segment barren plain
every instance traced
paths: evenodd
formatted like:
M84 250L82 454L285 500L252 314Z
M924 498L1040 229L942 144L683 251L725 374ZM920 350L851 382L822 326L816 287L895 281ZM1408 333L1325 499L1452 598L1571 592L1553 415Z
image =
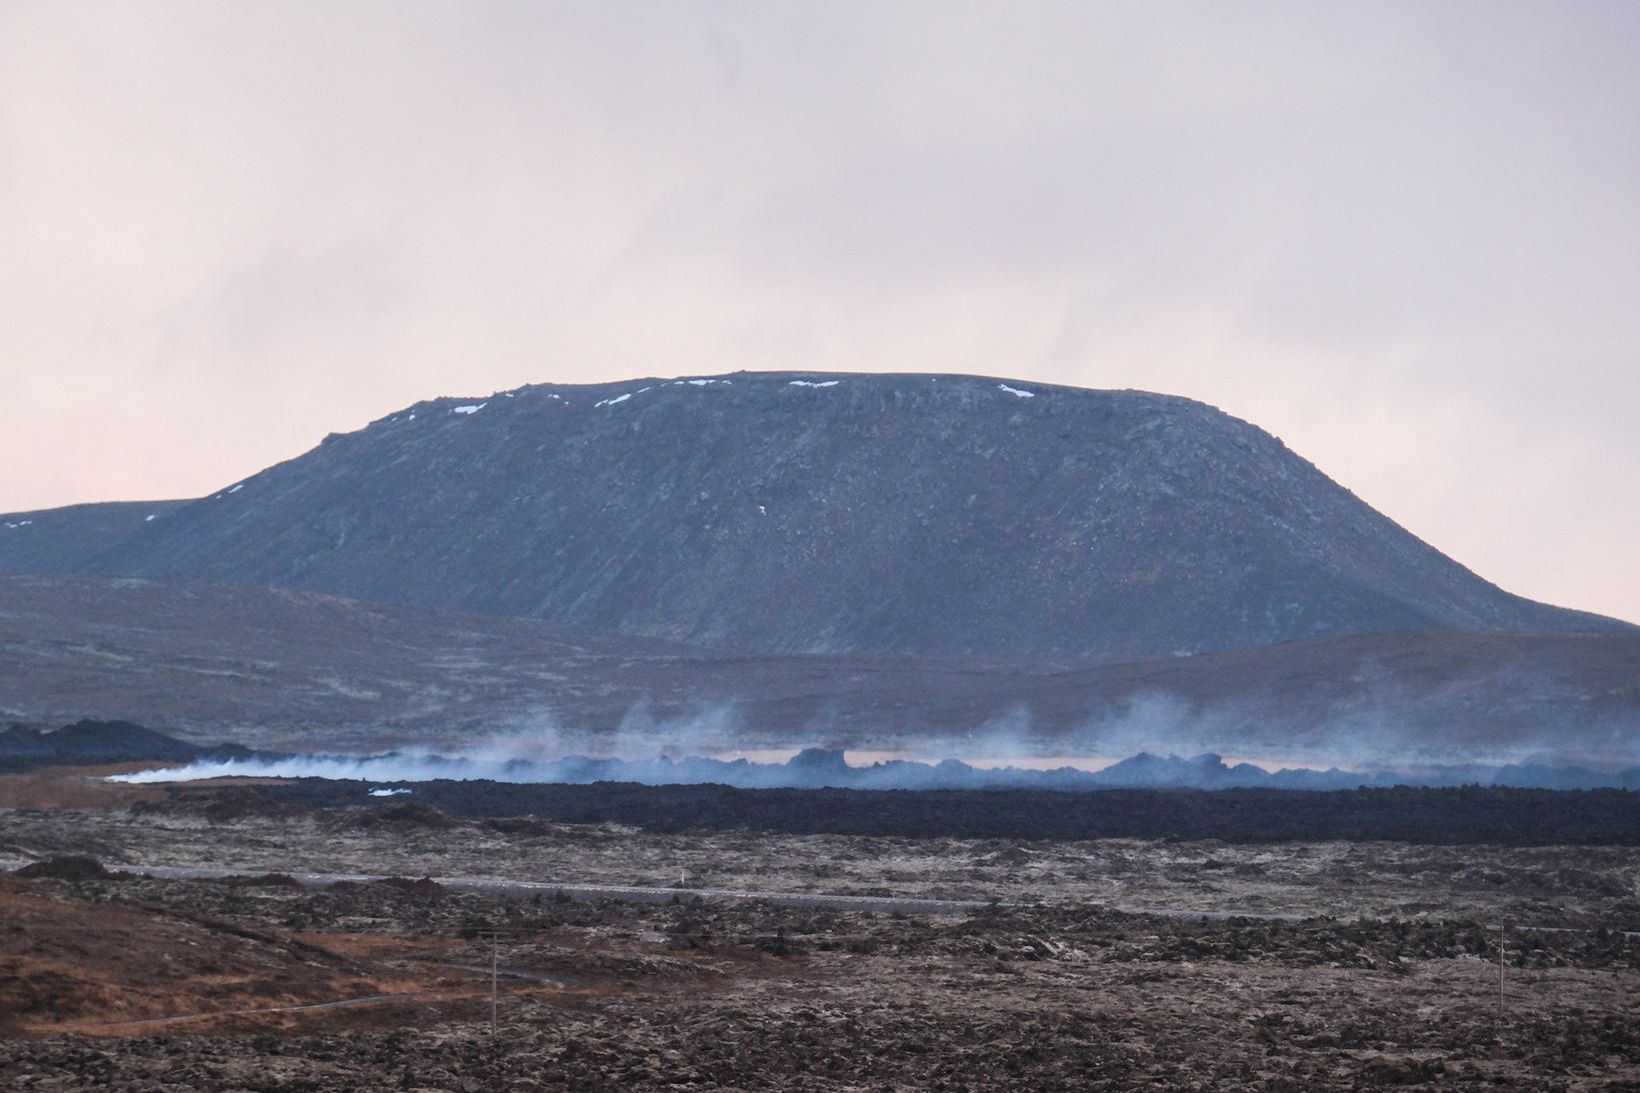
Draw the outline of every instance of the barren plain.
M182 795L64 777L56 800L48 773L0 786L0 857L58 861L0 881L0 1084L16 1089L705 1089L1378 1088L1391 1085L1614 1089L1640 1085L1640 936L1640 853L1631 846L1437 846L1403 843L896 838L722 830L673 833L516 817L459 818L397 799L338 809L272 805L236 786ZM477 875L568 883L963 899L986 904L958 914L924 915L790 908L757 898L701 899L682 891L657 904L467 891L430 879ZM204 881L111 876L69 854L115 863L228 868L244 875ZM389 874L385 881L306 888L287 874L322 871Z

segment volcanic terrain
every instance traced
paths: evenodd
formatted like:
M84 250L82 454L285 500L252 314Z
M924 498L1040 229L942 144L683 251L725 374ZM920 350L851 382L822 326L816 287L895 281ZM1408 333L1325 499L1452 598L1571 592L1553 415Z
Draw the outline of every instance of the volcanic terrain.
M473 400L442 399L416 404L198 501L137 509L129 505L13 515L0 520L0 572L107 574L276 586L437 609L527 617L755 653L970 655L1019 661L1133 661L1339 635L1425 630L1616 633L1633 629L1616 621L1540 605L1503 592L1383 518L1264 431L1196 401L1144 393L1096 391L968 376L759 374L583 386L537 385Z

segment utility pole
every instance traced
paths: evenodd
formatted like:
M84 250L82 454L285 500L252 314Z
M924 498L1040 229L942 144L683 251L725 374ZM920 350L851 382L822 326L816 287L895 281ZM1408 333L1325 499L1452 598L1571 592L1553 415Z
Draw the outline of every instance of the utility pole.
M492 936L492 988L491 1027L492 1039L496 1036L498 1020L498 956L499 932L494 932Z
M1501 918L1498 925L1499 937L1499 1014L1501 1019L1505 1006L1505 956L1504 949L1505 943L1504 924Z

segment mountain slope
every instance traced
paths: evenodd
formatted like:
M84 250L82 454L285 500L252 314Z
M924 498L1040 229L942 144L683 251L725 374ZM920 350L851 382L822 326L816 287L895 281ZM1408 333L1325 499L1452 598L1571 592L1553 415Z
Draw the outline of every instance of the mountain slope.
M0 717L51 727L81 718L128 719L208 743L224 739L275 750L372 750L410 743L471 744L499 731L557 735L597 753L614 741L648 757L675 741L706 750L797 747L812 744L985 757L1036 751L1054 755L1127 755L1139 750L1205 752L1319 763L1511 758L1542 752L1572 760L1634 765L1640 719L1640 634L1542 636L1451 631L1342 637L1142 663L1057 668L1025 668L976 660L879 656L734 656L523 619L441 613L252 587L102 578L0 577Z
M483 399L422 402L205 499L174 508L59 571L249 582L435 608L525 616L755 652L978 654L1015 659L1134 660L1342 634L1434 629L1552 632L1625 629L1623 624L1533 603L1500 591L1374 512L1265 432L1195 401L1136 392L1104 392L959 376L764 374L575 387L540 385Z
M136 533L185 501L81 503L54 509L16 513L0 517L0 572L19 574L45 574L69 572L84 566L114 543Z

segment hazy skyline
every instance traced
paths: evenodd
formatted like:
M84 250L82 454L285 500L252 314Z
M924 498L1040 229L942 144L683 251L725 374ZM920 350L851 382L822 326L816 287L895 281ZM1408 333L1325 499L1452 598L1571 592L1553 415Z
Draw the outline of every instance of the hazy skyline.
M1640 442L1636 441L1640 332L1640 8L1628 3L1395 5L1039 4L49 4L0 2L0 512L88 501L200 496L416 400L520 386L755 369L954 371L1189 395L1261 425L1375 507L1491 581L1537 599L1640 620Z

